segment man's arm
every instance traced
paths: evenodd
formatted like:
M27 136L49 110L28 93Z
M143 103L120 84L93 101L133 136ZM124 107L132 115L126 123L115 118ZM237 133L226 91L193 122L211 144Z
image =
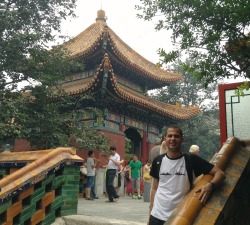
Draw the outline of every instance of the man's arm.
M111 158L108 159L111 160L116 166L120 166L120 162L118 162L114 160Z
M153 206L155 194L158 188L159 181L157 180L159 179L153 178L152 179L152 183L150 193L150 201L149 210L149 214L151 214L151 213ZM148 223L149 225L149 221L148 219ZM150 217L150 215L148 216Z
M205 204L214 188L221 184L226 177L224 172L217 167L215 165L212 170L211 170L209 174L213 176L213 179L209 182L198 189L197 188L196 193L199 192L201 192L200 193L199 197L198 197L202 204Z

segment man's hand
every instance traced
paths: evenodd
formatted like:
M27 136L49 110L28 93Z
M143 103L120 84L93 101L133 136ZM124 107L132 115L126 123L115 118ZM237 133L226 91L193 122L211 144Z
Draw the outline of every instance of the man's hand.
M204 185L196 190L195 193L201 192L200 193L200 194L198 198L201 202L203 204L205 204L207 201L213 189L212 184L210 183L208 183Z

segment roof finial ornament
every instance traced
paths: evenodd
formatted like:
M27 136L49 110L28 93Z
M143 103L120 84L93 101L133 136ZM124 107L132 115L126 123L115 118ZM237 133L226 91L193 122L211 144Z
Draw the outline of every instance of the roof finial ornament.
M101 9L102 10L98 10L97 12L97 16L96 21L102 21L106 22L107 17L105 15L105 11Z

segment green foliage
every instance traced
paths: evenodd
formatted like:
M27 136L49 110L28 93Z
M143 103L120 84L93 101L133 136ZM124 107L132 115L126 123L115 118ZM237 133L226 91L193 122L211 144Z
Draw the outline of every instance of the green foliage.
M75 15L74 11L76 0L44 0L40 1L34 0L3 0L0 4L0 86L0 142L4 143L8 139L22 138L30 141L33 149L45 149L72 144L72 136L78 139L75 145L81 143L81 147L88 149L96 149L105 150L107 147L107 138L82 123L75 117L72 109L77 110L83 108L83 101L86 96L76 97L72 97L68 96L57 87L58 81L63 80L72 73L83 70L84 66L80 60L70 58L69 53L61 46L51 46L51 43L59 40L59 36L61 29L61 21Z
M128 159L132 158L133 154L131 154L129 153L132 146L131 144L131 140L127 138L125 138L125 158Z
M187 153L191 145L195 144L199 146L200 148L201 153L201 157L206 158L204 159L210 160L215 153L220 149L220 134L218 114L218 109L214 109L216 110L209 110L200 115L195 118L194 118L189 121L179 123L178 125L183 129L184 137L183 149L184 149Z
M70 128L70 145L75 147L81 150L83 149L86 150L94 150L92 149L98 150L104 152L108 152L109 150L110 144L110 140L107 136L96 129L92 128L94 127L89 127L85 121L81 120L79 122L79 114L82 115L88 111L86 111L81 109L81 102L79 105L79 98L76 103L75 101L74 104L74 110L71 110ZM101 117L103 116L101 111L97 109L92 108L90 111L94 113L96 117ZM86 96L83 98L87 99L85 98L91 99L91 96Z
M237 88L235 91L235 94L239 96L244 96L245 95L244 91L247 90L249 90L249 82L245 81L247 82L245 82L241 85L238 87Z
M250 62L249 61L250 55L249 34L248 36L250 21L250 2L245 0L225 1L178 0L142 0L141 5L137 5L136 9L141 13L137 16L146 20L156 20L156 30L164 29L172 31L172 40L177 49L168 53L162 49L158 50L164 64L170 62L182 57L183 53L189 57L193 62L191 69L199 72L198 78L203 81L205 87L221 78L227 78L231 76L242 76L250 78L249 73Z
M31 143L32 149L48 149L60 146L72 146L78 148L78 149L107 151L109 146L109 139L98 131L87 125L83 119L79 118L79 114L84 115L85 111L81 109L84 101L87 99L92 100L92 96L69 96L65 95L64 97L53 99L47 99L46 96L50 90L43 92L39 92L39 94L35 94L25 98L25 103L23 108L24 115L22 121L14 120L14 123L19 123L23 125L23 129L19 132L19 137L27 140Z
M193 105L200 105L202 112L198 115L190 120L185 121L181 122L177 122L177 125L181 127L183 131L185 140L183 144L183 150L187 152L191 145L195 144L200 146L201 152L201 156L209 160L215 153L220 147L220 132L219 127L218 104L218 97L216 93L217 88L217 84L212 84L206 89L204 89L203 85L197 81L194 77L193 73L189 72L185 72L182 65L174 67L175 69L182 73L183 77L182 81L176 84L172 84L162 89L156 91L152 97L158 100L172 104L179 103L186 106ZM188 60L184 63L187 65L192 65ZM165 131L163 129L163 134Z
M75 134L73 135L71 135L70 144L70 146L73 146L81 150L81 149L86 150L98 150L102 152L108 152L110 144L109 146L110 141L108 137L96 130L92 127L89 127L81 123L81 126L78 126L73 128L71 133Z
M1 107L0 114L0 136L2 140L6 140L11 137L16 138L14 137L19 137L21 132L22 132L22 126L23 125L14 123L14 117L16 121L22 121L25 116L23 112L24 107L23 106L23 99L18 93L14 93L7 90L6 92L0 92L0 109Z
M54 85L56 81L64 78L73 67L72 60L68 60L67 52L60 47L54 48L49 51L49 45L57 38L56 33L60 32L60 23L62 19L65 19L69 16L74 16L73 11L75 4L75 0L46 0L42 1L30 0L18 0L9 1L5 0L0 6L0 18L1 22L0 31L0 47L1 51L0 56L0 90L15 90L19 83L25 81L32 84L34 80L39 84L50 85L48 86Z
M158 100L171 104L179 103L186 106L195 105L200 105L201 109L206 111L208 108L212 108L217 107L216 104L218 99L218 95L216 94L217 90L217 84L215 83L211 84L205 89L202 82L198 82L195 76L196 76L197 72L190 69L188 71L186 67L190 68L193 62L187 60L183 63L179 62L179 65L174 66L170 69L182 74L183 77L181 81L170 85L164 88L157 90L154 97Z

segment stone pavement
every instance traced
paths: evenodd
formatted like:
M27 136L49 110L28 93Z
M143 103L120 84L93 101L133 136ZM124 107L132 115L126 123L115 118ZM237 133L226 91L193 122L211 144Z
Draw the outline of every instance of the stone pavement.
M80 198L78 202L78 215L66 216L56 220L56 222L52 225L76 225L80 224L89 225L107 225L111 224L114 225L118 224L123 225L145 225L147 221L148 217L149 207L149 202L144 202L143 197L141 200L135 199L130 198L132 197L120 197L119 201L114 203L104 203L108 198L102 197L93 201L90 201Z

